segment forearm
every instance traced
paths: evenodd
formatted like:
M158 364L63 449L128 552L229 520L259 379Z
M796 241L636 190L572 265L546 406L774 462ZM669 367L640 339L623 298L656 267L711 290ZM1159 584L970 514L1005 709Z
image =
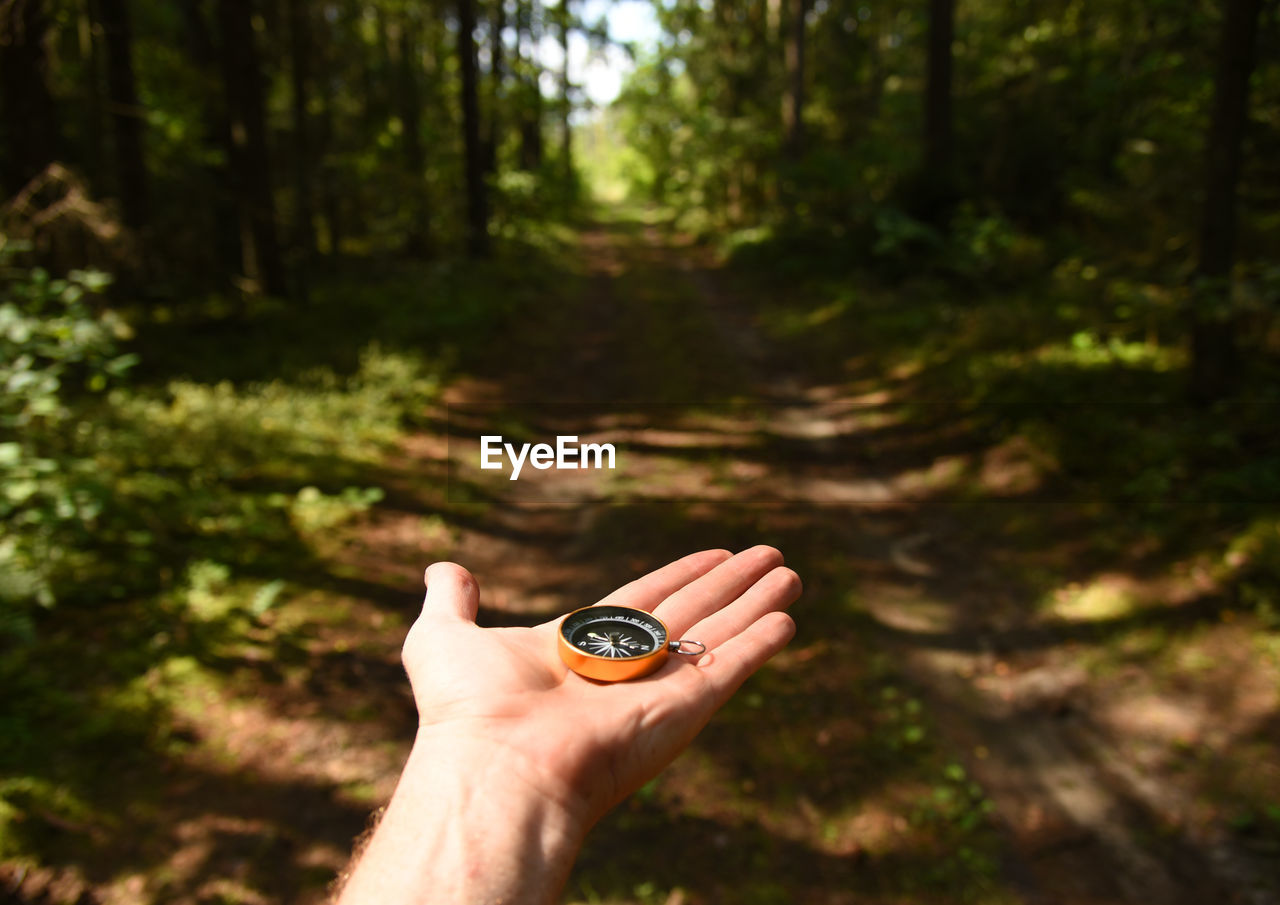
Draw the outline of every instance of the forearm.
M340 895L338 905L406 905L429 902L433 905L541 905L557 900L586 830L563 804L533 792L501 746L469 744L420 732L392 799L372 839Z

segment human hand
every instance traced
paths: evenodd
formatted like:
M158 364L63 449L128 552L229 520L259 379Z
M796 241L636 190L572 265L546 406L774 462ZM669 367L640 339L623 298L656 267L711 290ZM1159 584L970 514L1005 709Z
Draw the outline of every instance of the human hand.
M559 618L534 627L478 628L475 623L480 591L471 573L452 563L436 563L426 571L427 592L422 612L410 631L402 653L420 714L419 742L502 764L502 773L522 786L519 793L543 797L583 833L610 808L666 766L692 739L744 680L790 640L795 626L783 610L799 596L802 583L776 550L762 545L732 556L726 551L705 551L687 556L622 587L599 602L652 611L669 627L672 639L687 638L705 643L708 651L696 660L674 655L652 675L623 683L601 684L574 674L561 662L555 646Z
M675 655L650 676L616 684L595 683L568 670L556 650L557 619L535 627L480 628L475 625L480 590L470 573L453 563L437 563L426 570L427 594L421 614L410 630L402 654L421 716L417 738L380 825L341 888L340 905L473 905L482 901L548 905L555 900L586 832L608 809L667 765L743 681L791 638L795 626L783 610L800 595L800 581L772 547L756 547L733 556L722 550L690 555L617 590L600 602L654 611L673 635L703 642L708 650L694 663Z

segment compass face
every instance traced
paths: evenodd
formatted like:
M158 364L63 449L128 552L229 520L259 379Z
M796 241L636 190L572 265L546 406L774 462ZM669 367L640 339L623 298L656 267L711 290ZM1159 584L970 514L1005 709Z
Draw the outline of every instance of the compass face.
M645 612L628 608L608 606L597 606L572 613L561 626L561 632L570 645L586 654L609 659L625 659L647 656L667 645L667 631L660 621Z
M663 662L668 651L668 631L659 619L644 611L619 606L592 606L570 613L559 626L561 657L573 670L589 677L609 681L637 677L655 669Z

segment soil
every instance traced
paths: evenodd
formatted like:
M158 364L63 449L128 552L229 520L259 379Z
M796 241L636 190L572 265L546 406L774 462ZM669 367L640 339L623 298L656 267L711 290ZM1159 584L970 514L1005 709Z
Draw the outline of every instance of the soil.
M328 583L277 617L325 606L327 615L299 617L304 639L292 664L244 663L233 674L232 691L187 704L191 749L169 774L153 777L160 794L143 808L123 810L119 827L146 826L133 841L106 838L75 867L6 867L0 885L14 902L321 902L372 811L391 791L413 727L413 709L398 662L399 645L417 607L422 567L445 556L467 566L481 581L483 622L539 622L590 602L626 580L695 548L774 543L806 580L796 641L656 784L625 805L592 835L566 896L598 902L921 902L973 900L1061 905L1277 903L1275 854L1250 850L1205 803L1203 789L1152 738L1230 747L1276 717L1276 685L1221 669L1195 688L1171 691L1145 679L1092 675L1079 655L1095 639L1042 614L1004 566L1020 548L992 526L1010 517L936 495L950 463L976 455L947 425L905 427L894 419L896 384L861 368L854 352L844 380L821 377L775 348L753 318L751 292L724 274L694 241L627 224L604 224L583 235L581 278L514 327L475 376L455 380L381 476L386 501L330 544ZM977 831L997 857L988 872L931 875L950 835L914 823L897 810L919 779L868 733L888 719L864 696L890 687L924 700L934 758L957 763L993 805ZM516 483L473 468L481 433L544 437L567 433L618 446L621 467L614 472L542 472ZM1018 488L1026 458L1006 448L983 460L991 486ZM1069 574L1089 555L1062 539L1043 552L1044 567ZM1207 607L1216 632L1214 588L1207 585L1178 605ZM1121 579L1150 591L1157 578Z

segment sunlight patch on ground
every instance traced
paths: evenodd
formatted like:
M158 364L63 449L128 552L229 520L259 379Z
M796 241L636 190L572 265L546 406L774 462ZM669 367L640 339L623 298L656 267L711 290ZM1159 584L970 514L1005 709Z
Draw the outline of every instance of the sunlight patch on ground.
M955 615L953 607L946 602L933 599L916 588L896 583L868 583L861 588L866 607L881 624L904 632L931 633L949 630L953 625Z
M1122 575L1103 576L1091 583L1084 585L1073 583L1058 589L1051 596L1051 612L1067 622L1098 622L1126 617L1134 611L1136 604L1131 580Z
M983 452L979 478L979 482L984 491L993 497L1014 496L1033 492L1043 485L1045 472L1052 470L1054 462L1023 435L1015 435Z

